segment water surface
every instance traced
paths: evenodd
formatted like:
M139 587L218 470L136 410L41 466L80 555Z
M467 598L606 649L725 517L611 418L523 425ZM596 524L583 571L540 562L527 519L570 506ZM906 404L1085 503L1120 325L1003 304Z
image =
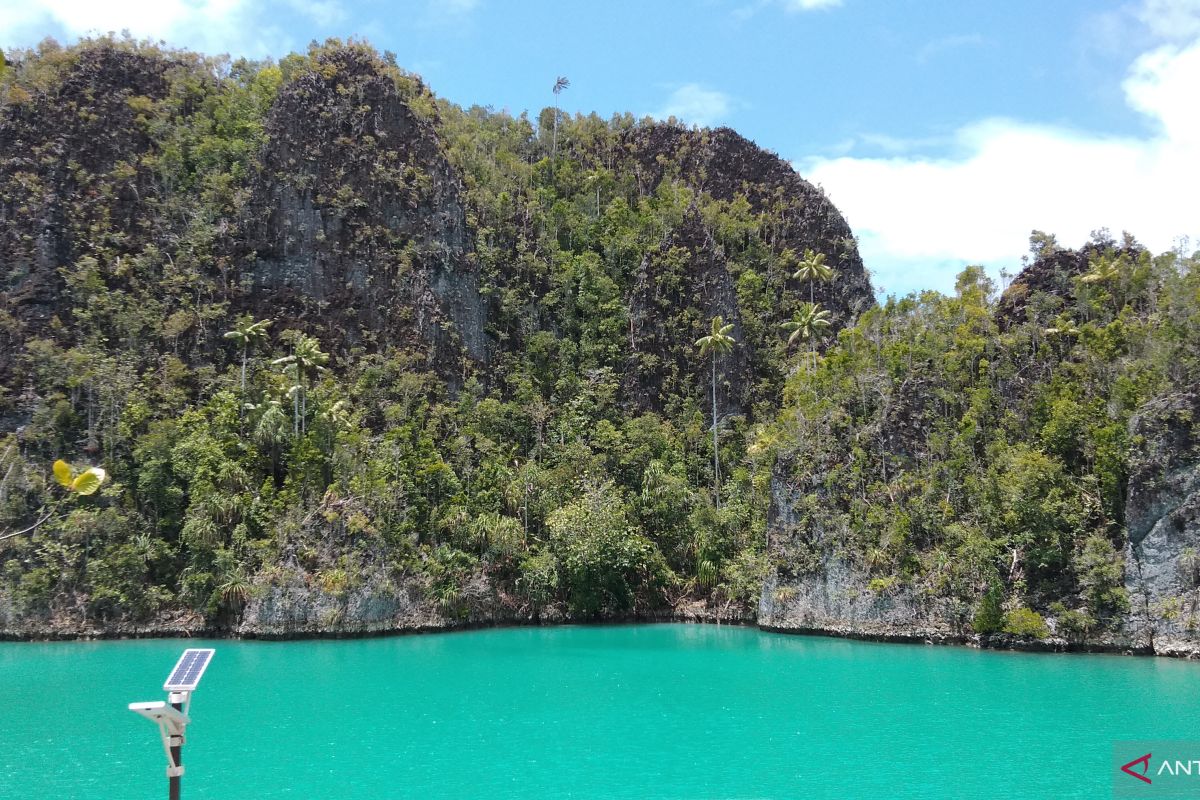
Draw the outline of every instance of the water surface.
M362 640L275 643L152 641L40 644L0 643L0 798L124 800L165 797L164 757L151 723L125 710L130 701L165 699L159 687L185 646L215 646L217 653L194 700L185 755L184 797L226 800L277 798L921 798L1108 797L1111 742L1119 738L1196 739L1200 710L1200 664L1149 658L983 652L962 648L875 644L710 626L656 625L499 630Z

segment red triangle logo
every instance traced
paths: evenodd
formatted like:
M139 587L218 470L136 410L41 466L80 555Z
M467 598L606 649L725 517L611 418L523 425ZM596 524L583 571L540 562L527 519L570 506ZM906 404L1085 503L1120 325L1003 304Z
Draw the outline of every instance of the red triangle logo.
M1149 770L1149 761L1152 753L1148 753L1120 767L1121 771L1137 779L1145 782L1150 785L1153 782L1146 776ZM1143 765L1141 773L1133 771L1131 767L1139 764Z

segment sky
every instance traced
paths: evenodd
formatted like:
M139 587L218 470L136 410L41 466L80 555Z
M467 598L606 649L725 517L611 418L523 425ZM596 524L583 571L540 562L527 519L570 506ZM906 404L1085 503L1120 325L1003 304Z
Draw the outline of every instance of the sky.
M399 65L423 75L435 93L457 103L536 113L551 102L555 77L571 79L560 105L569 112L672 116L695 125L727 125L790 161L803 176L824 188L858 236L863 257L880 294L930 289L949 291L962 266L981 263L994 274L1019 271L1033 228L1053 233L1064 246L1080 246L1094 230L1129 231L1154 252L1200 247L1200 0L1007 0L998 3L949 0L623 0L439 0L0 0L0 48L31 46L48 35L65 42L94 32L121 31L213 53L275 58L327 37L359 37L396 54Z

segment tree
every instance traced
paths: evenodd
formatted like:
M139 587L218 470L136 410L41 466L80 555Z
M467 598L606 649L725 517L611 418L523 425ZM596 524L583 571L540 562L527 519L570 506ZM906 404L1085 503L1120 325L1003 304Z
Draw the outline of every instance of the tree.
M990 583L977 608L972 624L973 629L978 633L985 634L995 633L1003 628L1004 616L1002 607L1003 599L1003 588L997 579L990 582Z
M1086 286L1107 286L1111 297L1118 309L1123 308L1127 301L1132 265L1123 253L1115 257L1108 255L1103 255L1089 262L1090 271L1078 278L1079 283Z
M829 311L821 308L819 304L811 303L804 303L794 316L792 320L781 324L782 329L790 333L788 340L789 347L799 339L805 338L809 340L812 360L810 369L815 370L816 364L816 355L815 340L817 333L831 327L831 315Z
M810 303L815 303L815 283L819 282L824 283L832 280L836 275L836 270L825 263L826 258L823 253L816 253L810 249L806 249L804 255L793 275L793 279L809 281L810 290Z
M547 519L552 549L560 562L571 608L578 614L591 615L603 612L621 612L633 608L639 599L646 599L664 583L669 571L657 547L630 524L620 491L610 481L598 486L582 486L575 499L554 511Z
M1081 283L1086 284L1107 283L1119 277L1120 273L1118 264L1113 259L1105 258L1101 258L1090 262L1091 271L1083 276L1079 279Z
M559 111L558 99L562 91L570 86L569 80L565 77L559 76L556 80L552 90L555 97L554 116L554 123L552 145L552 157L556 159L557 149L557 134Z
M695 342L700 349L700 357L711 355L712 416L713 428L714 490L715 505L720 508L720 485L717 406L716 391L716 363L718 356L732 352L735 341L730 334L734 329L734 324L725 324L721 315L712 318L710 333Z
M310 373L316 374L325 370L324 364L328 362L329 355L321 351L319 340L300 333L296 338L292 354L275 360L272 364L284 366L286 372L290 366L294 370L291 375L296 381L293 392L294 420L294 435L299 435L306 432L305 420L307 411L306 404L308 377Z
M90 467L76 474L67 463L61 459L54 462L52 469L56 482L68 492L47 509L43 507L39 511L42 515L35 523L21 530L0 534L1 541L32 532L49 520L66 499L73 496L87 496L95 493L106 480L107 474L105 470L99 467Z
M235 342L241 349L241 392L244 397L246 388L246 372L249 349L267 339L267 328L272 324L271 320L252 321L249 317L245 317L230 331L225 332L224 338Z

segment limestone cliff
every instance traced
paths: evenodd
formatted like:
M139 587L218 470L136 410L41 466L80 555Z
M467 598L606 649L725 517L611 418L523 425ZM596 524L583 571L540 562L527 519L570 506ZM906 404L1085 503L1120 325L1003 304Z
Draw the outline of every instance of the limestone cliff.
M1127 628L1136 639L1160 653L1200 656L1200 396L1194 392L1182 392L1162 397L1145 406L1130 423L1135 449L1127 509L1128 536L1125 581L1133 605Z
M1127 235L1121 244L1103 236L1078 252L1047 247L993 304L986 279L964 272L956 298L935 298L873 311L851 339L859 355L844 350L815 391L797 389L794 405L781 413L784 446L772 472L769 532L775 565L764 585L757 618L763 627L875 638L969 642L986 645L1144 652L1193 657L1200 653L1200 457L1190 324L1194 280L1174 257L1152 258Z

